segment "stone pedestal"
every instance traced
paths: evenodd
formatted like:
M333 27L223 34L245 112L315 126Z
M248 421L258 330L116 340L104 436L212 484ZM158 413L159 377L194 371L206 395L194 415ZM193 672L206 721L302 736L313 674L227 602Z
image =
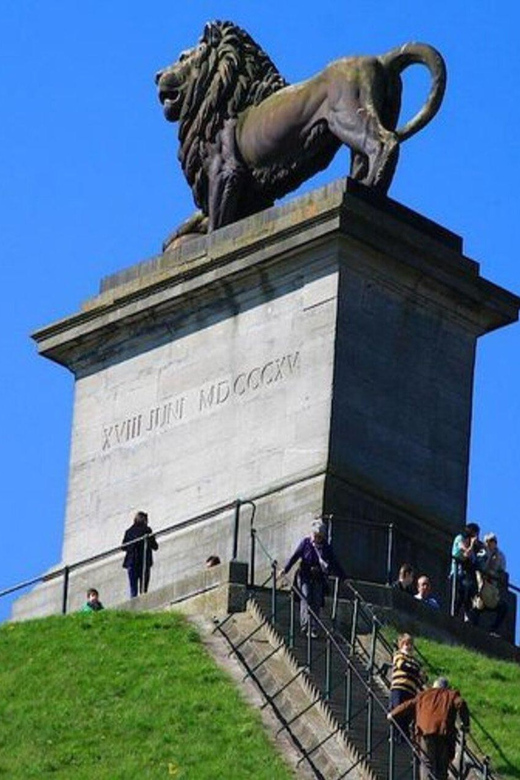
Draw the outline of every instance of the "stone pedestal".
M350 575L385 578L388 523L393 524L394 565L409 559L444 583L450 538L465 520L474 361L477 337L517 319L519 299L482 278L477 264L464 256L458 237L396 203L342 181L201 238L103 280L99 295L86 303L81 311L34 334L40 353L72 370L76 386L63 562L69 564L118 545L136 510L147 510L153 530L164 529L240 498L254 501L259 535L273 556L284 560L318 511L333 514L333 544ZM197 570L211 553L228 560L232 551L233 512L227 511L182 532L164 535L151 584L162 585ZM115 587L115 559L98 568L95 586L110 588L103 601L116 600L126 585L119 559ZM248 558L247 506L243 508L238 547L239 558ZM30 614L32 595L17 608Z

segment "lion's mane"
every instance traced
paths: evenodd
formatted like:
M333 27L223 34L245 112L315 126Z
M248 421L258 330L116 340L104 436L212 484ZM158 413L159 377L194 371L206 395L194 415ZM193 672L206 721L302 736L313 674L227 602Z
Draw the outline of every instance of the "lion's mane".
M184 86L184 96L179 129L179 158L185 175L192 190L197 206L207 213L208 185L203 166L207 146L214 143L226 120L237 116L248 107L259 104L267 97L287 85L285 81L269 57L244 30L229 21L208 23L198 46L185 56L189 75ZM195 70L197 77L190 77Z

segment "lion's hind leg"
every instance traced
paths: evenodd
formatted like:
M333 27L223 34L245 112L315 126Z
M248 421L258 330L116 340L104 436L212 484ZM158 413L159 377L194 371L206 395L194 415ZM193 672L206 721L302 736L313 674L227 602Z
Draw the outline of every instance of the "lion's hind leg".
M365 114L357 130L345 133L339 129L336 122L331 129L351 150L351 157L350 176L357 181L386 193L389 187L395 171L399 153L399 143L394 133L388 131L379 124L367 119Z
M386 145L383 149L382 155L375 168L372 186L380 192L386 194L392 181L396 168L398 160L400 148L399 142L396 139L395 142Z
M377 150L371 159L369 156L369 166L370 170L367 179L367 184L382 193L386 194L391 183L397 164L399 153L399 143L394 133L387 131L383 127L384 132L388 137L376 144Z
M388 190L396 167L399 154L399 143L396 133L384 127L381 121L379 107L372 98L374 96L370 95L364 106L358 112L364 116L365 124L365 131L364 144L368 165L364 183L384 193Z
M350 147L352 153L351 168L351 176L366 185L386 193L391 181L396 165L399 152L399 142L396 134L383 126L381 119L386 93L385 75L379 63L371 58L361 65L356 80L343 90L340 97L331 108L329 119L329 129L346 145Z
M368 163L368 159L366 155L351 149L351 156L350 177L358 181L363 181L367 176L369 167Z

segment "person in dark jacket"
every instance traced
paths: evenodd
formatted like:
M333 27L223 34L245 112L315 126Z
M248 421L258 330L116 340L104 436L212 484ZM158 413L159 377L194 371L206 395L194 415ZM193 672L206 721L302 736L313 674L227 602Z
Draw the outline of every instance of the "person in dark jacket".
M439 780L447 780L449 765L455 756L456 740L456 720L458 715L465 730L469 730L470 720L469 711L466 703L458 691L450 689L446 678L440 677L434 683L432 688L423 691L413 698L392 709L387 719L394 719L410 713L414 718L416 731L423 758L420 767L420 780L431 780L432 776Z
M398 579L392 583L392 588L401 592L407 593L409 595L414 596L416 591L414 585L414 569L410 564L404 563L399 570Z
M327 579L329 575L336 575L343 579L345 575L326 540L326 525L319 520L315 520L312 525L310 536L304 537L300 542L283 569L280 576L283 580L296 562L301 561L294 583L300 596L300 623L302 634L310 630L313 638L317 637L317 632L308 608L317 616L324 604L324 600L328 587Z
M133 524L125 532L122 543L122 548L126 554L122 565L128 572L131 599L135 597L140 593L147 593L150 577L150 571L153 564L153 552L159 548L152 530L148 525L148 515L141 510L135 516Z

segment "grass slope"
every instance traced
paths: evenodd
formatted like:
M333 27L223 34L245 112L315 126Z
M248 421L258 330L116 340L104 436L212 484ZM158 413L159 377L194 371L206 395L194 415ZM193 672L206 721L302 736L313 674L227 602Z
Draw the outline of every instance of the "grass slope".
M0 776L12 780L50 777L60 780L122 780L175 777L179 780L227 779L286 780L293 776L271 745L257 714L244 703L234 686L208 656L195 631L177 614L133 614L108 611L96 614L79 614L0 626Z
M520 778L520 666L515 663L496 660L458 646L450 646L420 638L416 642L418 650L427 658L429 676L432 681L437 676L442 675L448 678L451 686L458 689L468 704L472 718L471 732L482 752L492 757L492 770L505 778Z

